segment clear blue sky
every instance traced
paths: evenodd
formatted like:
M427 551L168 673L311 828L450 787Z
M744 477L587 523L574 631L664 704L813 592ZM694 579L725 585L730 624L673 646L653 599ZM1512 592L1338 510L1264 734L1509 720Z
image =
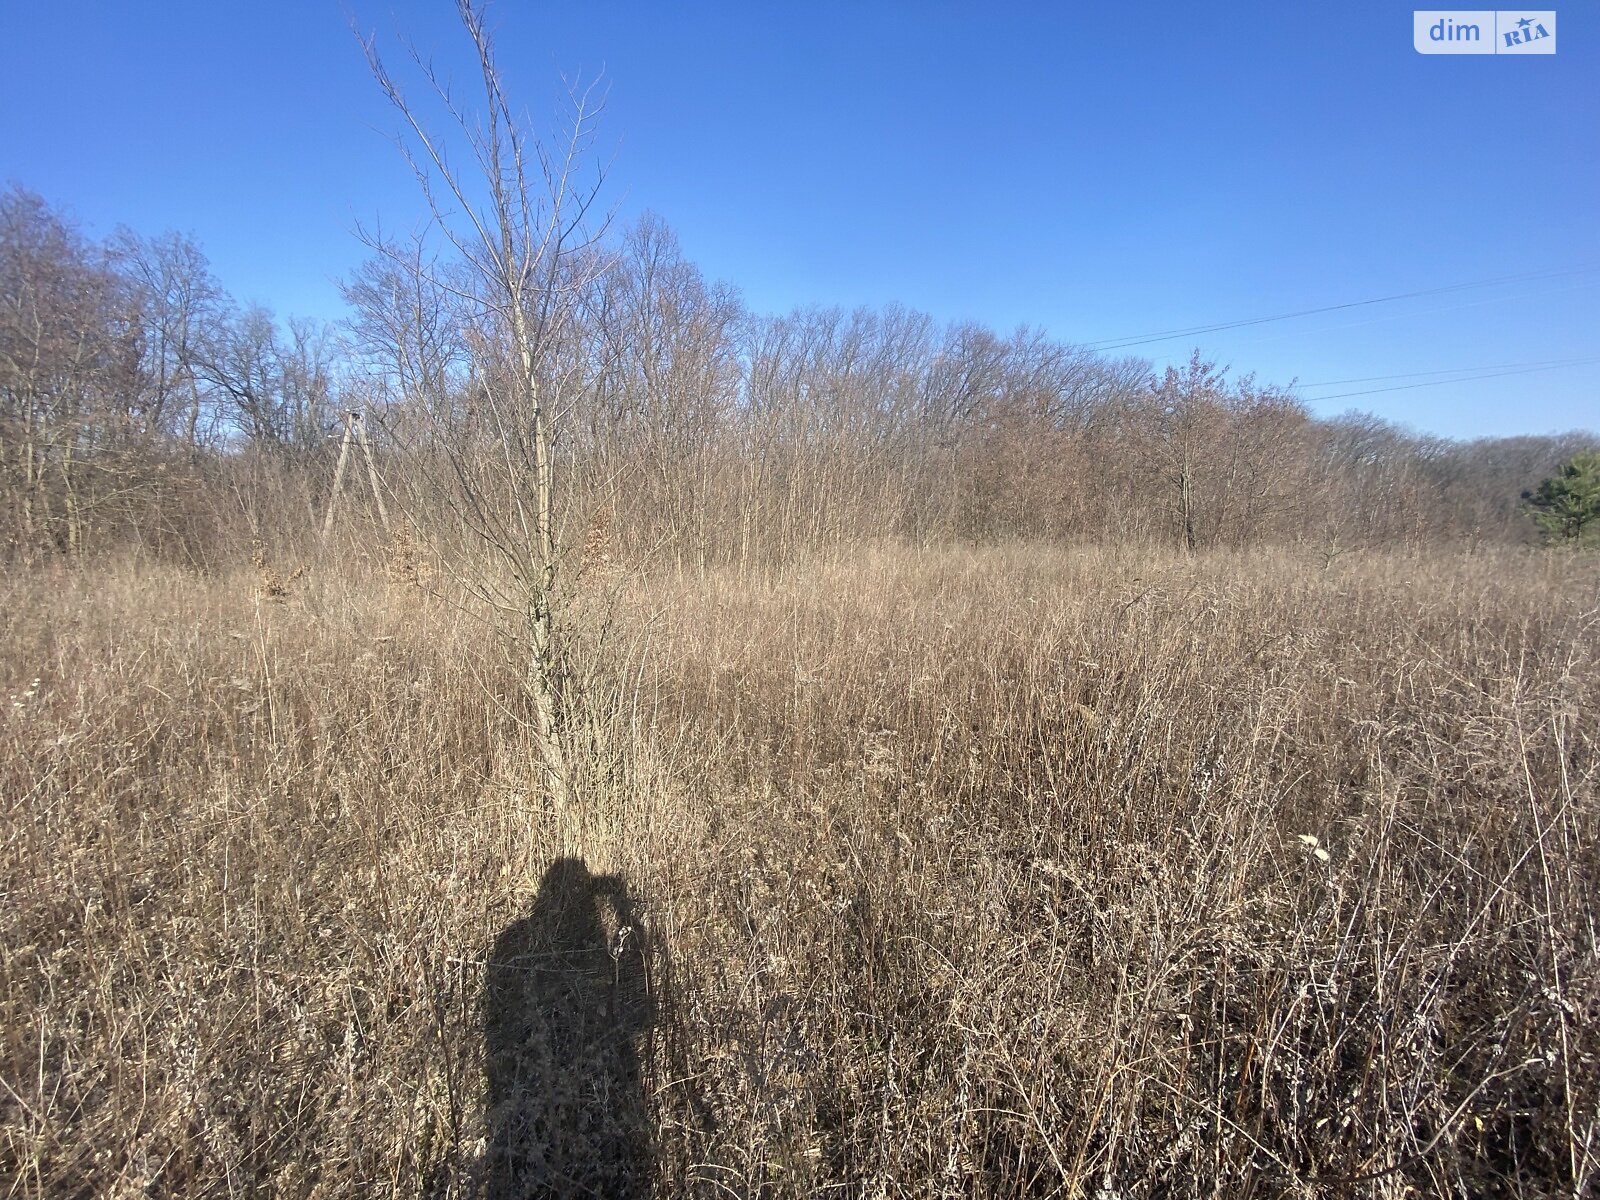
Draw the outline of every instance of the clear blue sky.
M1270 381L1304 383L1600 356L1600 15L1594 0L1560 9L1556 56L1419 56L1412 47L1411 8L1389 3L1115 4L744 0L738 4L590 2L554 5L502 1L494 14L512 87L538 117L553 112L556 72L604 70L611 90L601 141L614 156L611 196L623 218L647 208L662 214L706 273L736 283L754 309L900 302L946 319L975 318L1005 331L1024 321L1084 344L1510 276L1574 273L1389 303L1138 347L1158 363L1185 356L1190 345ZM182 229L202 243L226 287L286 314L340 315L337 280L361 258L356 221L405 226L418 216L417 196L387 137L396 125L368 77L348 20L388 37L400 30L468 80L452 4L318 0L0 3L0 177L37 190L100 234L123 222L145 233ZM1600 426L1600 362L1558 370L1325 401L1323 395L1427 380L1420 376L1305 390L1319 412L1361 407L1420 429L1461 436Z

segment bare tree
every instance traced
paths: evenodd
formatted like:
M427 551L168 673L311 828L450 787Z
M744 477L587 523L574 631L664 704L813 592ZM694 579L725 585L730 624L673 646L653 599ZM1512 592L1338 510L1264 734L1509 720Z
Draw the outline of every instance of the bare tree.
M111 242L112 260L136 290L142 331L144 388L137 400L140 422L144 428L181 437L193 454L214 432L216 409L199 366L216 340L229 305L225 293L213 277L206 256L192 240L176 233L147 239L128 230L120 230Z
M586 310L593 363L573 428L566 432L567 443L586 455L599 482L625 479L641 516L664 526L659 536L682 565L686 551L703 567L707 553L711 477L728 416L737 402L741 372L733 332L744 311L729 289L707 282L683 256L675 237L660 219L648 214L626 232L619 251L593 289Z
M514 621L510 629L525 660L523 676L533 713L533 737L545 787L560 809L570 800L570 779L560 726L563 671L557 636L556 603L559 564L551 422L565 402L569 381L555 352L576 316L580 296L600 268L589 218L605 176L602 168L586 171L600 103L592 88L569 87L571 110L561 139L542 140L527 117L513 110L481 2L458 0L458 15L472 48L481 88L476 112L463 103L431 62L413 50L410 57L439 116L435 121L407 94L370 39L362 42L372 75L403 121L399 143L455 270L448 273L424 256L394 254L390 242L368 240L398 271L461 300L469 311L473 410L467 432L436 445L449 481L430 474L432 499L447 505L499 570L463 568L459 579L475 596Z
M335 395L342 354L332 325L294 316L282 327L271 311L256 303L240 309L225 307L188 349L188 360L199 385L209 390L217 418L253 447L280 454L293 453L302 457L322 446L337 418Z
M1169 366L1160 379L1151 382L1152 422L1157 435L1149 447L1173 490L1174 506L1183 546L1191 553L1212 540L1203 536L1201 511L1206 499L1199 477L1205 467L1214 464L1218 456L1217 446L1226 418L1224 370L1204 360L1196 349L1182 370Z
M448 427L457 423L462 415L458 407L469 366L464 304L459 295L471 281L438 259L420 234L402 240L375 235L370 239L382 247L341 289L354 314L346 323L352 351L368 369L373 392L383 400L386 420L399 423L414 417Z
M11 512L5 539L28 555L48 547L79 554L92 520L125 503L144 481L130 473L137 464L137 415L129 402L140 393L140 333L136 296L100 246L88 242L36 195L14 188L0 193L0 484Z

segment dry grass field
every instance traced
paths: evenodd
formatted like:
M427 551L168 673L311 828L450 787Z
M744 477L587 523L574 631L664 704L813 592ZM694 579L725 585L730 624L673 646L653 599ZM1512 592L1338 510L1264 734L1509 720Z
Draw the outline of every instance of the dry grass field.
M981 549L873 547L756 576L632 574L577 604L567 724L575 802L559 812L534 787L516 671L491 635L442 595L361 564L324 563L264 590L256 570L205 575L141 563L0 578L0 1196L1086 1196L1583 1196L1600 1172L1600 671L1600 593L1593 556L1516 552L1320 556L1288 550L1200 556L1018 545Z

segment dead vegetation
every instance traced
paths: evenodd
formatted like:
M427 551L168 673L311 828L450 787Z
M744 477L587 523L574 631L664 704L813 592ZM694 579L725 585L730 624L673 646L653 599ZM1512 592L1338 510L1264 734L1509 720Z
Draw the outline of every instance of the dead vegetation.
M0 1191L13 1196L512 1194L501 1155L514 1128L522 1176L554 1194L965 1196L1578 1196L1593 1188L1600 1075L1596 753L1600 619L1592 559L1532 553L1320 556L1292 551L1186 556L1024 546L923 552L887 545L765 573L619 576L622 637L576 636L588 683L571 741L576 811L550 809L519 731L528 702L513 666L458 610L361 566L318 568L272 606L245 579L143 565L0 580L1 692L13 699L0 732ZM570 968L612 1012L638 1012L610 1060L584 1051L559 1007L507 1013L493 997L535 995L517 955L580 954L534 921L555 863L606 896L548 929L603 925L607 942ZM520 1066L492 1087L493 1030L507 1028Z

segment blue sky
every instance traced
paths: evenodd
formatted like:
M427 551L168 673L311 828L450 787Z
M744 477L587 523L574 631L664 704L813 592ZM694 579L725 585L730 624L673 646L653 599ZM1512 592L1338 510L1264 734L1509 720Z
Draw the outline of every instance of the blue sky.
M511 86L538 119L555 112L557 72L604 72L610 91L600 142L612 160L610 196L622 219L651 208L676 229L689 256L764 312L808 304L906 304L944 319L975 318L1004 331L1026 321L1070 342L1095 343L1484 281L1506 282L1145 345L1131 350L1164 364L1192 347L1270 382L1372 380L1303 390L1318 412L1360 407L1420 429L1459 437L1600 426L1600 363L1344 398L1337 394L1432 381L1424 372L1600 357L1600 15L1593 0L1560 9L1556 56L1419 56L1412 47L1412 8L1387 3L1195 5L834 2L532 4L503 0L493 13ZM384 37L403 32L466 82L469 68L450 4L326 0L0 3L0 177L35 189L100 234L120 225L193 234L230 290L285 314L340 315L337 281L362 258L357 221L405 227L420 215L415 189L387 138L397 125L368 78L349 20Z

